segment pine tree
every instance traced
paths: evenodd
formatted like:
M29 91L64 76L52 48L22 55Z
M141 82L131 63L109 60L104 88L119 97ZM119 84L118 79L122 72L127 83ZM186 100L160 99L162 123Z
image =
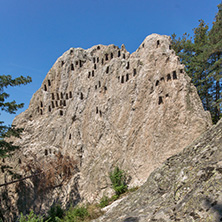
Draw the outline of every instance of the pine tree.
M175 34L172 35L172 46L175 51L180 58L185 67L187 73L191 78L193 83L197 88L198 93L202 101L205 110L209 110L211 114L213 122L216 123L222 116L222 3L217 6L219 10L215 18L212 29L208 31L209 27L205 24L203 20L199 20L199 26L194 29L194 33L193 40L186 32L183 37L177 39Z
M210 76L214 79L214 83L211 94L213 95L214 103L213 121L216 122L222 117L222 4L218 4L218 12L215 18L215 23L214 21L213 26L209 33L210 47L208 54L209 52L209 61L211 65L210 66Z
M212 95L210 94L210 90L212 86L213 82L209 75L209 69L210 65L208 61L209 42L208 31L208 27L203 20L199 20L199 25L198 27L194 29L194 40L193 44L194 54L191 66L193 67L192 70L192 80L194 84L197 88L198 93L202 101L204 108L212 112Z
M185 70L188 75L193 79L193 67L191 66L194 55L194 51L193 47L192 38L190 38L189 34L185 33L186 34L183 34L182 38L178 37L180 38L176 39L176 34L174 34L171 36L172 42L172 46L177 55L179 56L181 61L185 66Z
M185 66L186 72L191 78L193 83L197 88L198 93L202 101L203 105L206 110L210 110L211 96L209 92L212 82L208 76L208 69L209 65L207 61L208 56L207 51L208 53L208 45L209 41L208 34L208 27L203 20L200 20L198 27L194 29L194 35L193 39L188 35L190 34L185 33L182 38L177 39L175 34L172 35L172 41L173 47L179 57L180 57L181 61Z
M31 77L25 77L21 76L17 78L13 79L10 75L1 75L0 78L0 105L1 111L4 111L11 114L14 114L18 109L23 107L24 105L23 103L19 104L17 104L14 100L10 102L6 101L9 96L9 94L5 92L5 89L10 86L14 87L15 86L24 85L31 82ZM18 146L14 146L11 142L8 142L4 139L11 136L18 137L19 137L20 133L21 133L22 129L17 129L13 126L8 126L4 125L4 121L0 121L0 158L4 158L8 156L15 150L19 148Z

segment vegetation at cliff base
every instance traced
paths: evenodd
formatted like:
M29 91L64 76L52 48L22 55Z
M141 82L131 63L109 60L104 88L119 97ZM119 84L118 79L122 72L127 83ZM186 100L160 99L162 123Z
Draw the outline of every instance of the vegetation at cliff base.
M22 213L20 216L19 222L78 222L83 221L87 222L97 218L103 214L100 209L96 208L95 205L80 206L72 207L65 211L58 205L52 207L51 208L48 213L48 216L40 216L36 215L32 210L28 215L24 216Z
M22 213L20 216L19 222L55 222L68 222L89 221L95 219L102 215L104 212L100 209L102 208L109 205L116 200L126 193L128 192L132 192L136 191L139 187L135 187L128 190L127 183L128 176L127 175L125 171L116 166L113 171L109 172L109 177L111 181L115 194L111 197L110 198L106 196L102 197L99 204L88 204L84 206L82 205L78 205L74 207L71 206L70 208L66 210L62 209L60 205L53 205L48 212L47 216L37 216L32 210L28 215L24 216Z
M43 222L44 221L43 217L42 217L35 215L33 211L32 210L29 214L29 215L24 216L22 213L19 221L20 222Z

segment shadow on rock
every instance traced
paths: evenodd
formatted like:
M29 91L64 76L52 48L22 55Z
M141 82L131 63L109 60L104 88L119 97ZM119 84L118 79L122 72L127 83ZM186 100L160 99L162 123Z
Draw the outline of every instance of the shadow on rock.
M139 222L139 218L137 217L129 217L123 220L125 221L122 222Z
M216 218L215 222L217 222L222 221L222 204L219 204L217 200L215 200L215 201L210 198L206 198L206 200L204 202L205 208L206 206L206 211L209 211L210 210L216 213L217 214L215 220Z

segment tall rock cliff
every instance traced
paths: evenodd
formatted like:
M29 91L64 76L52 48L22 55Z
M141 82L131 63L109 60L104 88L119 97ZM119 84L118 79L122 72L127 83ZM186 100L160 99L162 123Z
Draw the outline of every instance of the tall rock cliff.
M63 54L55 63L46 76L40 89L33 95L28 109L16 117L13 124L24 129L21 139L14 139L15 144L20 145L22 149L11 159L16 170L24 175L28 175L31 171L27 171L24 166L28 161L33 163L40 162L43 168L47 169L47 163L58 158L58 153L75 161L75 172L73 171L66 182L46 193L44 198L40 200L33 190L33 181L29 183L30 190L27 197L22 202L24 206L18 210L22 211L27 207L33 207L37 210L46 208L56 201L60 201L65 204L81 200L89 202L96 201L104 195L111 194L110 182L107 174L117 165L126 171L131 177L130 186L140 186L145 182L150 173L169 157L177 153L194 140L212 124L209 113L204 111L196 90L175 53L171 48L170 37L153 34L146 38L135 52L130 54L122 44L121 49L114 45L98 45L86 50L79 48L72 48ZM18 203L19 194L15 185L13 191L13 203ZM23 185L27 184L29 180L26 180Z

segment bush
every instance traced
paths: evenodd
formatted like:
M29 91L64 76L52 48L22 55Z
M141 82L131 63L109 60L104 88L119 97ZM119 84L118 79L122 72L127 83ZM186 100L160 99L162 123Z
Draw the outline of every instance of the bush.
M121 170L118 166L116 167L115 167L114 171L113 171L109 173L109 177L112 183L112 186L115 191L116 195L118 196L126 192L127 190L127 177L125 171Z
M59 219L62 219L64 215L64 211L61 207L60 205L54 205L56 206L52 206L48 212L48 214L47 221L50 222L57 222L61 220Z
M29 173L33 174L37 174L32 179L32 181L37 191L42 192L47 192L47 190L52 189L55 187L60 186L66 181L69 181L76 169L76 161L67 153L63 155L60 151L59 153L55 154L55 158L49 158L37 161L38 160L29 160L23 161L22 169L23 169L25 173L31 172Z
M63 220L65 222L71 222L84 221L88 216L89 218L89 214L88 211L86 207L74 207L76 208L71 208L67 211L65 216Z
M112 202L118 199L120 197L118 195L114 195L110 198L111 202Z
M42 217L37 217L39 216L35 215L33 211L31 211L30 214L25 216L21 213L21 218L20 216L19 222L43 222L44 221Z
M109 198L110 197L104 196L102 197L99 204L97 205L101 208L103 208L109 205L113 202L119 198L119 196L115 194L114 196L113 194L113 196Z
M103 208L104 207L108 206L110 202L110 200L107 196L103 196L101 200L100 199L99 207Z

